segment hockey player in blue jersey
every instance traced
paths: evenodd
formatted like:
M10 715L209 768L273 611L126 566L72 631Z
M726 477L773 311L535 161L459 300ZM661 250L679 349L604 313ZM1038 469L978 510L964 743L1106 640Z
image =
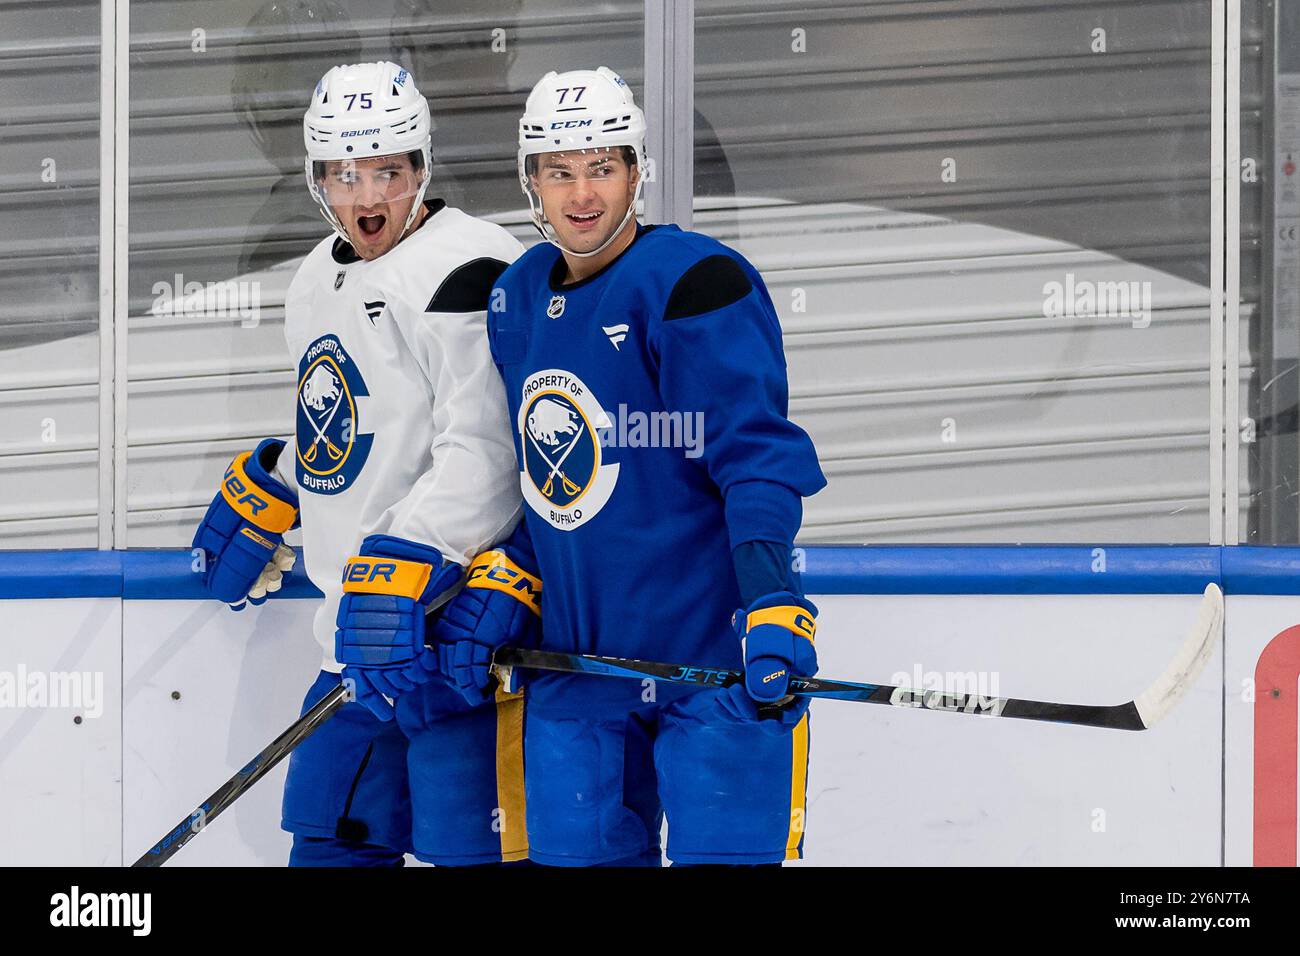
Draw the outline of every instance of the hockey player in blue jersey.
M670 225L641 226L634 215L646 168L644 119L623 79L605 68L546 75L531 92L520 126L519 175L543 242L526 253L498 278L488 319L492 355L505 383L526 516L513 538L494 553L499 574L472 574L435 629L441 668L474 701L491 691L489 662L496 647L519 642L529 615L510 580L542 581L542 647L555 650L744 669L745 682L721 691L550 672L529 674L525 770L530 859L552 865L659 864L661 823L667 814L669 860L687 864L775 864L802 854L809 727L807 700L787 697L789 677L815 673L815 606L802 595L789 561L803 501L825 484L810 437L787 418L787 380L778 318L758 271L738 253L714 239Z

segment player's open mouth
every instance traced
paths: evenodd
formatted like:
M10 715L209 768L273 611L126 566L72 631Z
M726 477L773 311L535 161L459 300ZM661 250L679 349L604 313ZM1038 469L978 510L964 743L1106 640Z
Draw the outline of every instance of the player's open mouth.
M587 229L593 227L603 215L603 211L596 211L596 212L577 214L565 214L568 221L578 229Z
M378 215L364 216L358 217L358 224L362 233L368 237L375 237L382 231L386 221L386 217L382 214Z

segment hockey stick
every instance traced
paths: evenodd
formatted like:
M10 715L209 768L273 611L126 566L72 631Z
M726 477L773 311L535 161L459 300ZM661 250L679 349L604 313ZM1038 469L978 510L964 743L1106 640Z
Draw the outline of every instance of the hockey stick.
M192 839L208 824L272 769L297 746L309 737L349 699L349 687L342 682L281 734L237 773L219 788L143 855L132 864L133 868L160 867Z
M198 834L207 824L232 804L339 710L341 706L352 699L352 681L345 677L339 684L282 733L246 765L170 831L148 851L133 863L132 867L159 867ZM465 582L463 576L456 584L443 592L426 609L426 618L436 612L464 587Z
M989 716L1035 720L1125 730L1145 730L1155 725L1177 702L1197 678L1218 642L1223 618L1223 594L1213 582L1206 587L1195 626L1162 675L1139 696L1123 704L1104 706L1068 704L915 689L877 684L858 683L792 676L789 687L793 695ZM654 678L689 685L722 688L742 681L743 673L733 670L506 647L497 651L492 664L501 669L512 667L635 678Z

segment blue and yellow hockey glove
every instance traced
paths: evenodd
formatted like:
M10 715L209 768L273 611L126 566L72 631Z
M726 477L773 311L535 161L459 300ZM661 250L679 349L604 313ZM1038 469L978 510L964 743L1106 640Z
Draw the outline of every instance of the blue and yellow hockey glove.
M719 700L720 705L735 718L743 721L776 716L782 725L795 725L808 709L809 699L801 697L790 699L788 693L791 675L812 676L819 669L814 642L817 608L811 601L788 592L774 592L761 597L733 616L733 626L744 645L744 681L722 691Z
M394 711L389 699L432 679L437 673L437 656L426 647L426 615L430 607L459 583L463 571L457 563L446 561L437 549L393 536L379 534L364 538L359 554L349 559L343 571L343 592L336 620L336 659L344 665L343 680L352 682L355 698L382 720L392 720Z
M488 699L491 680L490 666L494 652L503 645L533 647L540 642L540 605L542 584L539 578L515 562L523 557L514 549L504 545L477 556L470 564L465 587L447 606L434 628L440 670L472 705Z
M240 453L227 468L221 486L196 530L191 547L204 550L203 586L215 597L240 611L246 601L256 604L264 603L268 591L278 590L282 573L292 569L295 559L292 549L282 544L283 534L298 522L298 494L270 475L285 442L267 438L253 452Z

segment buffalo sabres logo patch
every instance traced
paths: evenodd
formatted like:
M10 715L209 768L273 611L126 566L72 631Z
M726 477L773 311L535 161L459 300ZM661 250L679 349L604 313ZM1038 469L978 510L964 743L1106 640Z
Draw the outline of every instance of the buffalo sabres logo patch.
M610 421L600 404L581 380L567 371L552 369L534 373L524 382L518 420L523 467L520 478L524 498L537 513L555 527L566 531L580 526L598 513L610 497L617 480L619 464L602 462L600 432Z
M553 319L561 317L564 313L566 301L565 297L561 295L551 297L547 310L548 317Z
M335 335L326 335L316 340L307 348L299 365L296 430L297 480L301 487L319 494L336 494L348 488L366 462L373 440L373 433L360 434L358 400L369 395L358 369Z

